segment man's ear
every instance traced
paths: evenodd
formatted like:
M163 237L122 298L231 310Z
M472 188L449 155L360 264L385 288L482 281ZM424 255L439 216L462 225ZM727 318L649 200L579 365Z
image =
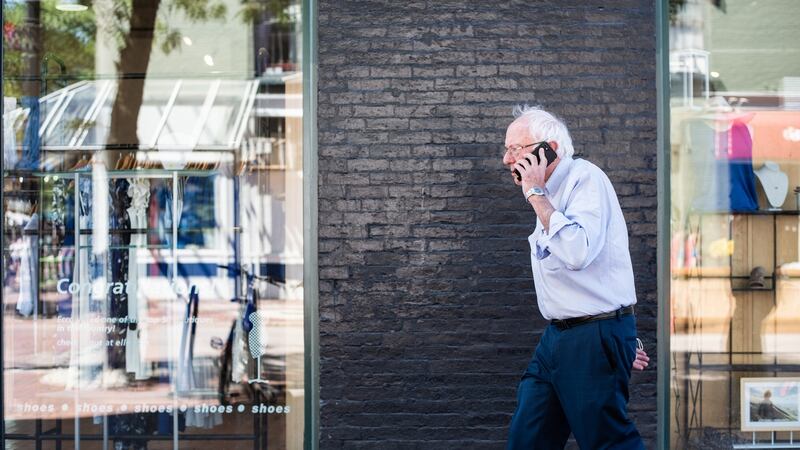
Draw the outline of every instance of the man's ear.
M555 141L549 141L548 143L553 150L556 151L558 150L558 143Z

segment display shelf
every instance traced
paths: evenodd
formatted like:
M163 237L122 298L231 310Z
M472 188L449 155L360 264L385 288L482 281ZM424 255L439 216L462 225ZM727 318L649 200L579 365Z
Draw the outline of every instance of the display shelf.
M182 169L178 170L162 169L140 169L138 170L106 170L105 173L108 178L133 178L137 177L148 178L170 178L175 175L180 176L188 176L207 177L222 174L219 169L201 170L186 170ZM44 172L36 171L28 174L37 177L49 177L56 176L63 177L67 179L74 178L75 175L93 175L94 173L91 168L69 171L62 171Z
M167 228L136 228L134 229L109 229L105 231L110 235L141 234L150 234L158 232L167 232ZM241 230L237 228L203 227L196 228L179 228L177 233L194 233L219 230L233 232L240 232ZM50 228L44 228L41 230L22 230L21 235L48 235L51 233L60 231L61 230ZM92 229L79 229L79 235L93 235L96 231Z
M800 364L792 364L770 363L758 364L752 363L748 364L740 363L716 363L712 364L692 363L686 367L703 371L739 372L773 372L777 371L784 372L800 372Z
M787 216L800 215L800 210L785 210L766 210L744 211L694 211L690 214L697 215L730 215L747 216L749 215L760 216L787 215Z
M730 292L745 296L751 293L750 300L761 307L777 308L778 280L791 279L781 274L778 262L778 227L779 217L800 217L800 210L764 210L736 212L730 211L695 211L691 213L697 218L698 233L704 216L722 215L727 222L728 242L741 236L750 245L755 245L771 254L763 256L762 266L772 267L773 273L764 276L765 287L749 287L750 275L737 275L744 267L736 266L739 270L734 270L734 253L730 252L727 257L727 266L684 268L673 270L672 280L730 280ZM686 419L684 425L687 429L693 426L703 427L702 395L704 380L703 374L707 372L715 373L718 378L728 380L728 398L733 399L739 390L734 373L739 372L757 372L769 373L776 377L778 373L800 373L800 364L779 362L784 355L776 352L743 352L733 351L734 333L734 314L727 318L727 331L724 336L729 344L727 351L703 352L694 348L680 353L682 373L673 375L684 385L682 390L688 395L682 408ZM749 217L765 217L768 224L762 226L772 228L772 236L764 229L762 235L752 236L749 231L746 238L733 230L740 224L748 228L754 226ZM703 326L702 317L690 313L687 319L690 333L702 333ZM744 355L767 360L759 363L738 363ZM728 409L728 423L734 423L734 410ZM703 361L703 355L717 355L712 361ZM750 269L757 266L750 255L748 263ZM767 293L757 298L756 293ZM699 261L703 263L701 253ZM724 281L720 288L724 289Z
M111 250L138 249L164 250L173 250L171 245L162 245L149 245L123 246L125 245L120 246L110 245L106 246L106 249ZM93 245L81 245L77 247L80 249L90 249L96 247Z

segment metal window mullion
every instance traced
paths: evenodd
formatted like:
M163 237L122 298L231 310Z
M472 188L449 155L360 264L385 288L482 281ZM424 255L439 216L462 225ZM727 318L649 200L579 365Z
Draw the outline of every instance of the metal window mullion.
M318 8L316 0L302 0L302 58L303 96L302 111L303 173L303 273L304 293L303 298L304 320L304 449L317 450L319 446L320 397L319 324L318 202L318 153L317 110L317 28Z
M182 84L182 80L178 79L176 83L165 107L164 113L160 119L158 124L150 141L148 148L154 149L158 143L158 139L165 126L174 105Z
M665 0L657 0L655 5L656 57L656 110L657 138L656 142L657 180L657 267L656 275L657 323L656 337L657 355L657 398L656 411L657 415L656 444L658 450L668 450L671 444L670 397L672 393L671 381L671 368L670 323L671 317L670 294L671 284L670 249L671 238L670 215L671 208L670 181L671 168L669 131L670 123L669 32L669 2Z

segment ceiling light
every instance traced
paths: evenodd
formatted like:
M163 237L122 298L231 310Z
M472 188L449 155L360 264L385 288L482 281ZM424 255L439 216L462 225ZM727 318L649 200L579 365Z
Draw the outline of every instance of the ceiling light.
M61 11L71 12L75 12L86 11L88 8L88 6L82 4L77 0L61 0L56 4L55 8Z

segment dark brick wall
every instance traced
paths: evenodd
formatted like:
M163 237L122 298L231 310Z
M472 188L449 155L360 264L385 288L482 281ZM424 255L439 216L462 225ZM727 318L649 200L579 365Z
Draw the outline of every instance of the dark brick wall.
M502 164L500 150L513 105L525 101L542 105L565 118L573 136L577 153L604 168L617 189L628 223L637 284L640 334L655 357L656 301L656 123L654 2L621 0L611 2L572 0L494 2L472 1L321 1L319 5L319 203L321 448L503 449L517 384L545 325L536 308L527 239L536 219ZM633 378L632 414L651 448L655 446L656 372L654 366Z

